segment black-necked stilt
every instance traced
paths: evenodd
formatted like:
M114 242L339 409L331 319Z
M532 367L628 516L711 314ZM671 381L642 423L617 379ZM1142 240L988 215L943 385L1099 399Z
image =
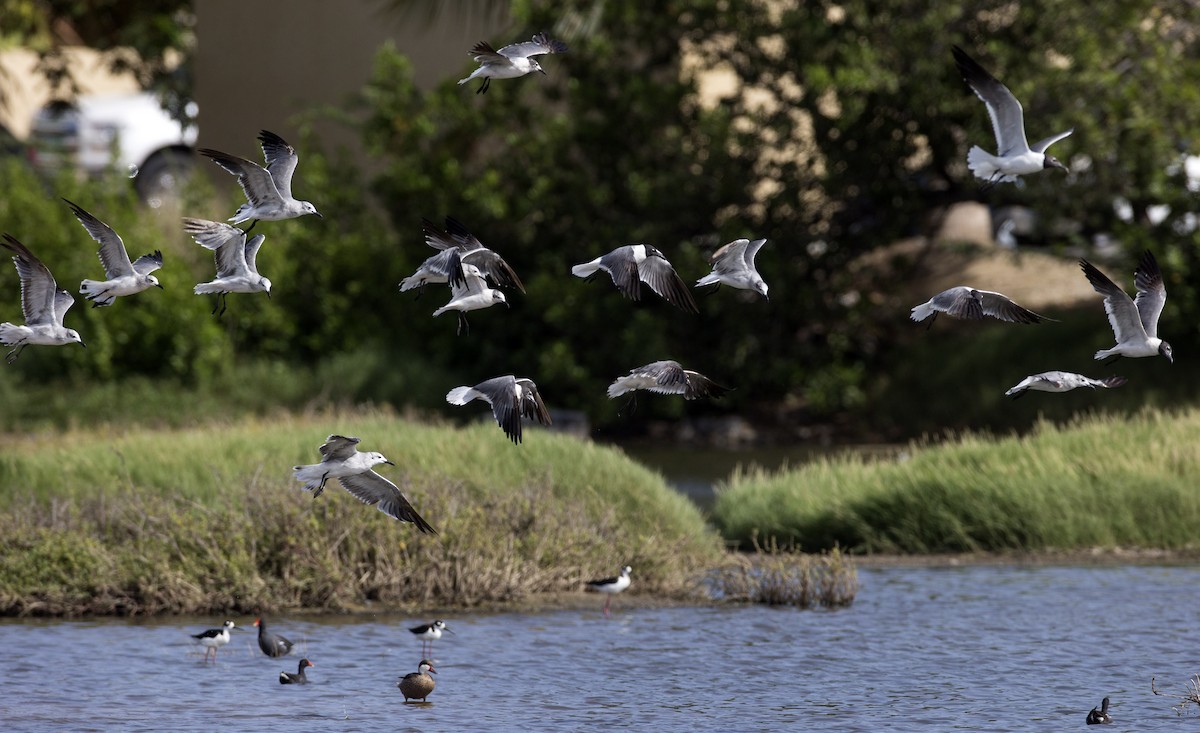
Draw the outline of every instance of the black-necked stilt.
M631 582L630 578L631 566L625 566L619 576L589 581L586 584L587 589L598 592L608 594L603 610L607 617L610 613L610 604L612 596L623 591L629 587Z
M258 629L258 643L263 653L270 657L281 657L287 655L292 649L294 645L291 641L284 637L267 631L265 627L265 623L260 617L253 623Z
M436 620L431 623L410 628L410 632L423 641L423 654L432 656L432 642L441 638L443 631L453 633L442 620Z
M1109 702L1109 697L1104 697L1101 704L1098 708L1093 708L1086 717L1086 724L1090 725L1101 724L1110 724L1114 721L1108 712Z
M217 629L209 629L198 634L193 634L192 638L196 639L202 645L206 648L205 657L205 662L209 659L209 651L215 663L217 650L230 642L230 631L237 627L232 620L226 620L221 628Z
M424 702L427 696L434 690L435 682L430 673L437 673L429 659L422 659L419 664L417 672L407 674L398 680L398 686L405 698L406 703L410 699L419 699Z
M316 666L306 658L299 660L298 670L295 674L284 671L280 671L279 680L280 684L307 684L308 682L306 675L306 668Z

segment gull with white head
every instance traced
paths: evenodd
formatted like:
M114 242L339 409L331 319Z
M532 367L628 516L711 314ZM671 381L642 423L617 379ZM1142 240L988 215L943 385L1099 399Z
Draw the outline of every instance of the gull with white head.
M21 280L22 309L26 325L16 325L6 322L0 324L0 344L15 347L6 355L5 362L12 364L27 345L49 345L54 346L76 343L85 346L77 331L65 328L63 321L74 300L70 293L59 287L49 269L23 244L9 234L4 234L0 246L12 253L17 272Z
M447 403L461 406L474 399L482 399L491 405L495 420L511 441L517 444L522 443L522 418L533 419L546 426L551 425L551 418L533 380L508 375L494 378L472 386L460 386L453 389L446 395Z
M1067 167L1045 152L1050 145L1070 135L1074 128L1039 141L1030 147L1026 138L1022 105L1008 88L989 73L959 47L953 46L953 53L957 66L965 81L985 104L992 122L998 146L998 155L991 155L978 146L972 147L968 153L968 166L975 176L986 181L990 185L1001 182L1016 181L1019 176L1034 173L1047 168L1056 168L1069 172Z
M966 286L957 286L938 293L928 301L911 309L910 318L917 323L932 317L926 328L930 327L940 312L954 317L971 320L981 320L986 317L991 317L1008 322L1028 324L1039 323L1044 320L1052 320L1031 311L1017 304L1003 294L992 291L980 290Z
M1170 344L1158 337L1157 329L1160 316L1165 304L1166 296L1162 273L1152 253L1145 251L1135 271L1136 300L1132 298L1087 260L1080 259L1081 268L1094 290L1104 296L1104 306L1117 343L1114 347L1096 352L1093 358L1100 360L1110 357L1123 357L1133 358L1163 356L1173 364L1173 354Z
M546 73L534 57L538 55L565 53L568 49L563 42L550 39L544 32L533 36L531 41L507 45L496 51L486 42L481 41L474 46L469 53L480 66L469 76L458 81L459 86L477 78L483 78L483 82L476 93L481 94L487 91L493 78L499 79L516 78L534 72Z
M313 204L293 198L291 188L292 178L298 163L298 157L294 148L276 134L263 129L258 137L263 150L266 168L244 158L206 148L198 151L235 176L247 199L229 220L236 224L254 220L246 232L250 231L259 220L278 221L310 214L322 217Z
M627 376L619 377L608 387L607 394L611 399L627 393L643 389L660 394L674 394L683 395L686 400L701 398L720 398L729 390L700 373L685 369L677 361L667 360L660 360L632 370Z
M228 293L249 293L264 292L270 297L272 282L257 272L256 257L259 249L265 239L265 235L256 235L247 242L245 232L230 224L190 218L183 218L184 228L201 246L214 251L217 278L212 281L195 285L194 294L218 294L213 311L218 317L224 313Z
M742 238L728 243L716 251L709 259L714 270L697 281L697 287L714 284L719 288L722 283L734 288L755 291L768 299L768 286L756 269L755 258L760 248L766 243L766 239L749 240Z
M1109 388L1115 388L1124 385L1127 381L1124 377L1114 376L1101 379L1092 379L1080 374L1061 371L1049 371L1026 377L1019 383L1005 392L1005 396L1011 396L1014 400L1019 398L1027 391L1040 391L1056 393L1066 392L1083 387L1088 387L1094 390L1098 387Z
M525 293L523 284L515 272L501 256L481 243L479 239L469 232L462 223L452 217L446 217L446 230L441 229L427 219L422 220L426 244L440 251L424 261L413 275L401 281L399 289L403 292L429 284L449 282L452 275L462 275L454 261L475 265L483 275L499 287L513 287Z
M448 303L433 312L435 317L452 310L459 311L459 325L457 333L462 334L464 327L469 334L470 327L466 317L466 311L485 309L497 303L508 305L505 295L501 291L488 287L485 278L476 266L468 264L460 264L462 276L459 280L451 282L452 297Z
M632 244L619 247L605 255L589 262L573 266L572 273L578 277L590 279L600 271L608 273L619 290L627 297L636 302L641 298L640 283L645 282L656 293L675 306L692 313L700 312L686 285L678 275L661 251L652 246L644 244Z
M161 251L141 256L135 261L131 261L122 239L112 228L69 200L64 199L88 234L100 245L98 256L105 270L107 279L103 281L86 279L81 282L80 293L93 303L93 307L109 306L119 297L139 293L151 287L162 287L156 277L150 274L162 267L163 259Z

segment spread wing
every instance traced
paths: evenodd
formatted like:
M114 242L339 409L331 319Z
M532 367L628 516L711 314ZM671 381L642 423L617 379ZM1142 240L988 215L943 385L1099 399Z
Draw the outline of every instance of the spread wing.
M1023 123L1023 110L1020 103L1007 87L985 70L959 47L953 46L953 54L958 68L963 78L987 107L997 141L999 155L1019 154L1029 150Z
M707 377L697 372L689 370L684 370L686 378L686 389L684 393L685 399L690 400L700 398L718 398L724 395L730 389L716 383Z
M1073 133L1073 128L1072 128L1064 132L1049 137L1039 141L1030 147L1033 152L1044 153L1049 146Z
M979 300L984 315L990 316L1004 321L1018 323L1040 323L1045 318L1017 304L1007 297L997 292L980 290L972 291Z
M261 144L267 169L278 193L285 199L291 198L291 180L298 161L298 157L294 148L276 134L266 130L261 130L258 139Z
M61 288L56 291L54 299L54 319L58 326L63 327L64 325L63 321L67 312L74 303L74 297L66 290Z
M1145 331L1138 309L1133 300L1120 288L1088 261L1081 259L1079 264L1089 282L1097 292L1104 296L1104 306L1117 343L1141 339Z
M147 254L140 257L132 263L133 270L140 275L147 275L161 268L163 264L163 257L160 250L156 250L153 254Z
M516 383L522 388L521 415L529 419L535 419L543 425L548 426L552 424L551 417L534 382L526 378L516 379Z
M451 281L452 300L471 295L482 293L486 286L486 282L481 272L473 265L463 263L460 268L462 275L457 281Z
M55 280L47 267L24 245L9 234L4 234L1 246L13 253L13 260L20 278L23 314L27 325L57 324L61 325L61 319L55 315L58 288Z
M256 263L256 257L259 250L265 239L265 235L260 234L254 236L250 241L245 244L244 253L245 266L250 273L258 274Z
M647 284L658 294L672 304L686 311L698 314L699 311L687 287L667 260L661 257L651 255L641 262L637 269L640 279Z
M497 377L475 385L474 390L481 395L491 404L495 420L508 437L515 443L520 443L522 439L521 406L516 403L516 379L512 375Z
M764 238L751 241L743 254L743 259L748 269L755 270L755 259L758 252L766 242L767 240Z
M532 37L531 41L507 45L498 50L499 55L509 58L526 58L537 55L547 54L564 53L568 50L566 45L561 41L549 39L545 33L540 33Z
M322 462L344 461L354 455L357 451L356 445L361 441L356 437L348 437L337 435L330 435L319 448L322 458Z
M632 246L627 245L618 248L600 258L600 267L609 273L616 287L627 297L635 301L640 300L641 295L638 268L633 256Z
M710 262L717 273L729 273L742 272L747 269L746 258L747 247L751 244L749 240L744 238L732 241L718 249L710 258ZM755 240L761 244L764 240Z
M241 157L205 148L197 152L208 157L229 173L235 175L249 203L254 207L259 207L268 202L282 202L281 197L271 173L267 169Z
M1148 337L1157 337L1157 324L1165 304L1166 294L1161 271L1156 260L1150 251L1145 251L1135 272L1135 285L1138 291L1134 303L1139 314L1141 323Z
M475 61L481 64L510 64L509 58L500 54L485 41L481 41L474 46L469 53Z
M372 470L363 473L339 477L338 480L344 489L365 504L376 505L381 512L400 521L414 523L421 533L438 534L414 509L395 484Z
M109 280L134 274L134 269L122 240L113 229L71 201L64 199L80 223L93 239L101 245L98 254Z
M492 279L498 286L516 288L525 293L523 284L515 272L499 254L483 245L462 223L451 217L446 217L447 228L446 233L450 236L459 250L462 260L476 266L484 276Z
M931 298L930 303L935 310L946 313L952 316L965 319L980 320L984 317L982 303L973 289L963 286L958 286L941 292Z

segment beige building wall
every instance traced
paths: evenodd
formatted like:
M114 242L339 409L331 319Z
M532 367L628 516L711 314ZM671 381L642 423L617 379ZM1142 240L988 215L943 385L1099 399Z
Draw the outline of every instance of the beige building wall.
M440 6L459 8L469 4L422 2L408 3L416 9L401 13L390 0L195 0L197 45L194 69L197 101L200 111L198 144L255 159L261 157L255 139L260 129L269 129L290 140L297 136L297 121L321 106L334 106L348 111L348 99L361 89L371 75L375 51L388 39L412 61L417 85L429 89L444 79L457 76L471 65L467 51L480 39L503 44L507 18L494 12L471 15L463 11L433 13L425 9ZM359 148L359 135L344 125L319 117L313 126L327 150Z
M43 75L36 72L37 56L35 52L25 49L11 49L0 52L0 109L0 122L18 139L24 140L28 137L34 114L52 98L53 90ZM108 61L99 53L86 47L69 47L64 50L72 74L82 94L132 93L140 89L132 74L114 74L109 70Z

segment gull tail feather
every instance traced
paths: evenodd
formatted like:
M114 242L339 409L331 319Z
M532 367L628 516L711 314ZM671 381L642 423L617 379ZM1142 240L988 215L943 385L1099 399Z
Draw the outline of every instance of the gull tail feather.
M600 269L600 261L599 258L590 262L572 266L572 274L578 277L585 278L594 274Z
M926 302L911 309L910 318L916 322L921 322L935 314L935 310L930 302Z
M80 293L97 306L106 306L110 305L115 301L115 297L102 295L102 287L105 283L104 282L86 279L81 282L80 289Z
M21 343L25 339L20 330L20 327L13 324L5 322L0 324L0 344L9 345L16 345Z
M461 386L453 389L447 393L446 398L448 403L456 405L463 405L470 401L473 397L473 388L466 386Z

